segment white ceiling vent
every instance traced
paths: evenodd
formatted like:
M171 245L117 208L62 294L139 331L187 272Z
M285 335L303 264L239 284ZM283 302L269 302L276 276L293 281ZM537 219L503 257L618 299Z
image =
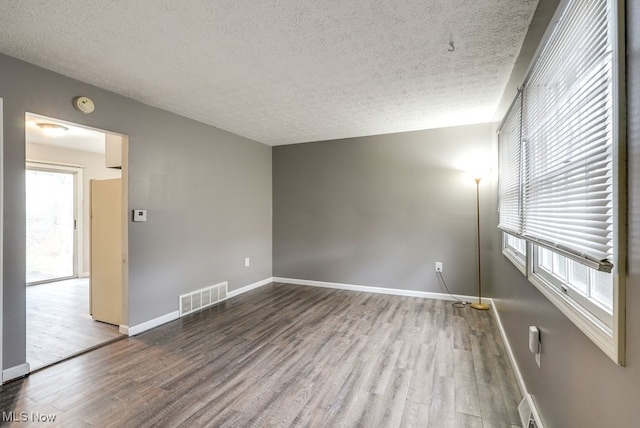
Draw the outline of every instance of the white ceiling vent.
M179 309L180 317L197 311L227 299L228 283L224 282L209 287L194 291L190 293L179 296Z

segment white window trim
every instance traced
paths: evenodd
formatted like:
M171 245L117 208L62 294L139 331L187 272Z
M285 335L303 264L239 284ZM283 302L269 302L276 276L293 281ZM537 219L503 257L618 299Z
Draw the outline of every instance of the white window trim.
M503 231L502 234L503 238L502 247L502 254L506 257L520 270L523 275L527 276L527 264L528 260L527 255L528 252L525 248L525 254L522 254L518 251L508 244L508 233Z
M570 320L610 358L619 365L624 366L624 333L621 329L620 317L624 311L624 299L620 299L621 285L617 271L612 273L613 299L613 305L612 328L610 328L597 317L577 302L560 291L559 287L551 284L543 276L533 272L534 263L533 259L535 251L532 244L529 244L527 249L529 269L528 280Z
M611 331L612 327L612 315L608 309L594 299L585 296L575 288L570 282L569 278L563 279L558 277L539 264L538 260L539 254L538 250L545 247L539 247L534 244L531 254L532 275L552 287L563 296L567 296L570 301L574 301L578 306L582 306L588 312L598 319ZM564 260L568 277L572 260L558 254ZM590 270L587 287L591 287L593 278L593 269Z
M536 253L534 243L527 243L526 252L526 264L522 262L515 253L506 243L506 232L503 232L503 253L527 278L538 290L588 337L610 358L619 365L623 366L625 362L625 331L624 327L625 313L625 306L624 279L619 273L619 262L612 273L613 300L612 323L610 327L578 302L562 292L560 287L547 279L544 275L534 272Z

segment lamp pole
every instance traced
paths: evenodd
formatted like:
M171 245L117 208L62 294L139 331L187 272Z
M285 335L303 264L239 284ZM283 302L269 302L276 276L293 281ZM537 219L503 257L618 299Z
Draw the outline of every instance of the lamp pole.
M478 302L470 304L470 306L475 309L480 310L487 310L490 308L488 304L483 304L481 298L482 300L481 279L481 254L480 231L480 213L479 190L479 184L482 178L478 177L474 179L476 183L476 201L477 235L477 261L478 275L477 279L478 287Z

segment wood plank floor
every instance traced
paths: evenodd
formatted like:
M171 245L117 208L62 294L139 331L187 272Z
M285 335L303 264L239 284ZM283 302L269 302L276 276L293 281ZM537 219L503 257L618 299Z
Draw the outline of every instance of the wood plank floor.
M135 337L127 338L0 387L0 410L54 415L59 426L102 426L125 427L162 426L260 427L264 426L337 427L519 427L517 404L522 398L491 312L451 308L452 302L278 284L271 284Z
M26 290L27 326L26 324L27 360L32 370L51 364L121 336L116 326L94 321L89 314L89 278L80 278L30 286Z

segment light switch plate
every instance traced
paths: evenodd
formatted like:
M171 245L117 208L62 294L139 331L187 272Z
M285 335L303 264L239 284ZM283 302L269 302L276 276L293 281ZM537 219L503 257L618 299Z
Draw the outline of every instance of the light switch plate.
M147 210L143 210L137 209L133 211L133 221L136 222L146 222L147 220Z

